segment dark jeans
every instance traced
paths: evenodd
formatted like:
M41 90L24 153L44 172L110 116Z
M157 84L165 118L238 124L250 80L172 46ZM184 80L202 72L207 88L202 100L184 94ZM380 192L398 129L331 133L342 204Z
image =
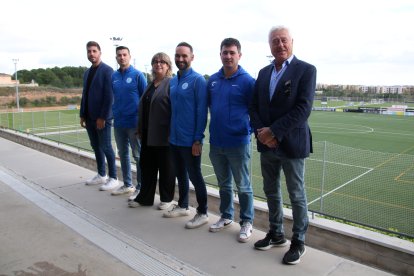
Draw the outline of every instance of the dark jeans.
M111 140L111 136L112 120L106 120L104 129L98 130L96 127L96 121L88 119L86 122L86 129L89 137L90 143L94 151L97 165L98 174L102 176L106 176L105 157L108 164L108 174L110 178L117 179L117 174L115 160L115 154L112 145Z
M171 145L173 160L178 181L179 191L179 198L178 205L182 208L188 208L189 202L188 196L189 190L189 179L190 179L195 189L196 197L198 203L197 212L201 214L207 214L207 191L206 187L201 171L201 156L192 156L192 147L184 147Z

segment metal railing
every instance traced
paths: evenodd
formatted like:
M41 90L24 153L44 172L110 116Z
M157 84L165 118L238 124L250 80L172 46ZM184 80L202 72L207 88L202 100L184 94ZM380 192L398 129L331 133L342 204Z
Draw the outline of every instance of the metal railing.
M313 143L314 152L306 161L306 170L305 177L308 206L311 212L347 221L403 236L414 238L414 156L407 154L384 153L347 147L323 141ZM79 150L92 151L85 129L80 127L78 112L64 111L0 113L0 126L54 141L65 145L69 145ZM251 180L255 197L266 200L262 188L262 178L260 168L260 157L253 142L252 144L251 161ZM217 181L208 156L209 144L205 143L202 158L202 169L206 182L211 185L217 185ZM289 198L284 184L282 186L284 202L289 205ZM208 141L208 133L206 133L206 141Z

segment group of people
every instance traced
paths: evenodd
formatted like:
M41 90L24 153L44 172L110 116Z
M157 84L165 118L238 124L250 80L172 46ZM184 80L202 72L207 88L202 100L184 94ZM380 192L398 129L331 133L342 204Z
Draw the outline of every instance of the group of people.
M174 60L179 72L173 77L172 62L167 53L159 52L152 57L151 81L148 85L145 76L130 64L131 57L129 49L123 45L116 48L116 59L120 68L115 72L101 60L101 50L99 44L93 41L87 42L87 56L92 65L85 73L80 115L80 125L86 128L96 158L97 175L86 181L87 185L101 185L100 190L110 190L112 195L129 194L129 207L152 206L158 182L160 201L158 207L166 218L189 216L189 180L193 184L198 205L195 216L184 225L188 229L197 228L208 223L207 191L201 169L201 156L209 109L210 116L209 129L210 158L218 182L220 199L220 219L209 227L209 231L217 232L231 225L234 219L233 190L233 179L237 188L240 210L238 242L247 242L252 235L254 217L253 192L249 174L251 133L256 137L263 179L263 187L269 211L269 231L263 239L256 242L254 248L261 250L288 245L283 226L283 203L281 189L281 171L283 170L292 207L293 219L292 236L289 249L282 258L284 264L297 264L305 253L305 235L308 226L307 203L304 180L305 160L312 151L311 133L307 121L311 111L316 83L316 67L298 59L293 54L293 40L288 27L278 26L270 29L268 41L274 61L261 69L256 80L238 64L242 56L240 42L234 38L225 38L220 45L221 68L207 80L191 67L194 57L193 46L183 41L176 46ZM115 154L111 144L111 132L112 124L121 165L123 185L118 182L115 161ZM131 175L130 150L137 165L137 183L134 187ZM178 202L174 201L176 178L178 183ZM108 164L108 177L106 173L105 158Z

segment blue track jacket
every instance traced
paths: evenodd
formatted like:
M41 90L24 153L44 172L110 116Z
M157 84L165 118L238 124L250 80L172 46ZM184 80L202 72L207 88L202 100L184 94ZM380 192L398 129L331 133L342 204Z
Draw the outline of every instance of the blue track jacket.
M112 86L114 97L114 102L112 108L114 119L114 128L136 128L138 121L138 106L140 98L144 92L147 85L147 83L143 73L131 66L125 70L121 72L120 68L112 74Z
M191 147L195 141L203 142L205 128L207 121L207 95L205 78L200 74L195 72L191 67L181 75L177 74L170 82L170 96L172 113L171 120L170 143L176 146L182 146Z
M255 81L240 65L237 71L229 78L225 78L223 69L221 69L210 77L207 87L208 95L208 103L210 110L210 123L209 127L210 135L210 144L219 147L236 147L248 144L250 140L251 129L250 125L248 107L253 95Z

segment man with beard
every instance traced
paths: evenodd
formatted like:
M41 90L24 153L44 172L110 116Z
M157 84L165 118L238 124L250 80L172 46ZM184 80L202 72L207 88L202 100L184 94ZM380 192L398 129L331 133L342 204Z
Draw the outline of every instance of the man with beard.
M89 41L86 46L88 59L92 65L84 74L83 81L83 90L80 111L80 126L86 128L92 149L94 150L97 168L97 174L92 178L86 181L86 185L96 185L101 184L100 189L108 189L118 187L116 163L115 162L115 154L111 142L111 131L113 120L113 116L111 107L113 103L113 92L111 82L111 76L114 70L101 60L101 49L99 44L94 41ZM108 171L109 179L106 174L105 158L108 164Z
M178 204L173 205L173 208L164 213L164 217L170 218L190 215L188 207L189 178L194 186L198 204L196 216L185 224L186 228L196 228L208 223L207 206L207 193L206 186L201 171L201 160L202 146L207 119L207 99L206 82L203 76L192 69L191 64L194 58L193 49L191 45L185 42L182 42L177 45L175 55L175 64L179 70L174 78L170 82L170 89L171 111L170 141L179 189L179 197Z

